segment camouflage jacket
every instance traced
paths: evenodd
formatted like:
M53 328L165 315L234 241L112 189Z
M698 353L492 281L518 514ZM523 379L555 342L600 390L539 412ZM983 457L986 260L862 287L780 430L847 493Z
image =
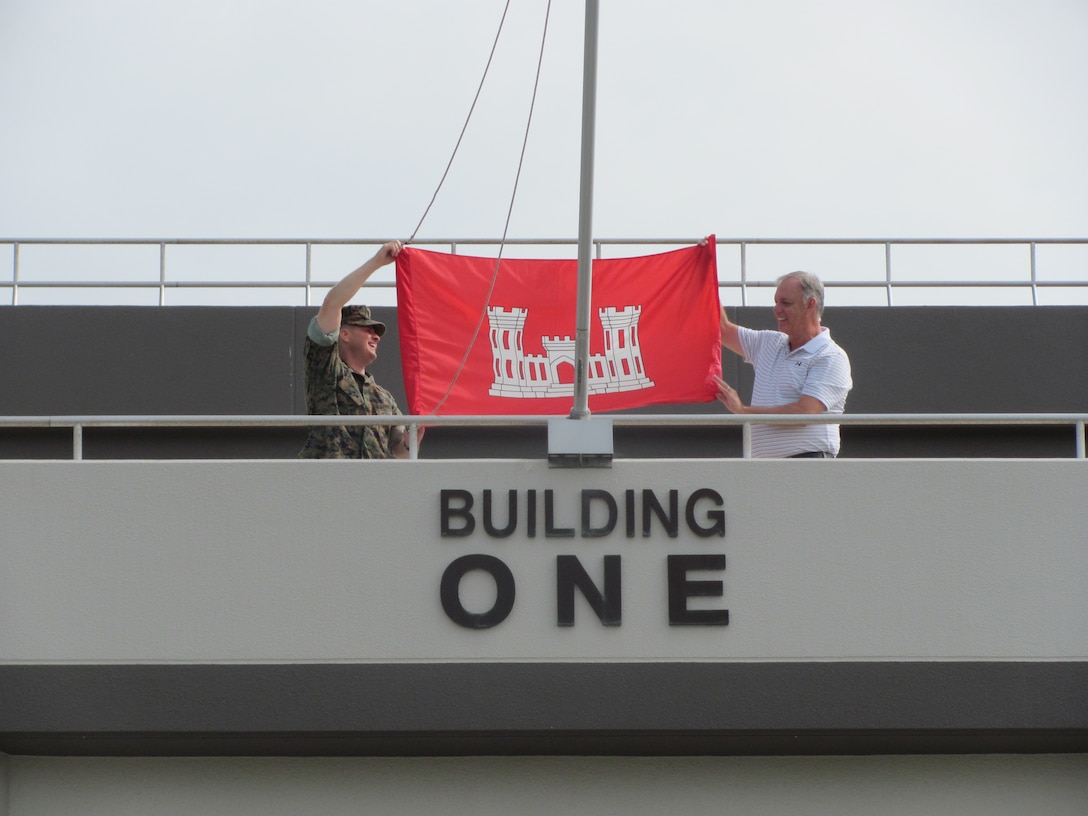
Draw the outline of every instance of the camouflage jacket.
M314 415L401 415L393 395L376 383L372 375L355 373L341 360L335 340L331 345L322 345L308 336L304 342L305 394L308 413ZM299 454L299 458L392 458L391 448L404 432L403 426L311 426L306 444Z

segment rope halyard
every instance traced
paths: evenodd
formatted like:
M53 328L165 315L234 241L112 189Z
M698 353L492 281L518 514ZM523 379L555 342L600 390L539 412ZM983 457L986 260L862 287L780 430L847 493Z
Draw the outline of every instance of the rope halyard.
M491 50L475 95L470 107L463 126L455 145L449 161L432 197L412 234L404 243L408 245L412 243L435 201L448 175L458 151L480 96L496 50L510 5L510 0L507 0L499 24Z
M550 15L551 0L547 1L546 10L532 94L517 168L502 234L487 294L484 299L477 324L467 345L463 356L444 394L431 411L435 415L449 397L466 364L486 317L487 305L493 292L499 271L524 161L538 91ZM450 160L434 194L419 223L405 244L411 244L435 200L449 172L478 100L495 52L510 2L507 0L492 49L474 99Z

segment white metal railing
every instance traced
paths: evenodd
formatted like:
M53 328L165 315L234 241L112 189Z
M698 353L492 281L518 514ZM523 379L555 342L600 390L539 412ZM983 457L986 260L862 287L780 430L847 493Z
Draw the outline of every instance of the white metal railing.
M329 288L339 279L314 279L313 256L314 247L372 247L382 244L382 239L246 239L182 238L166 239L0 238L0 244L12 247L10 279L0 279L0 290L9 289L11 306L20 304L20 291L35 289L157 289L159 305L167 305L167 290L197 289L204 290L241 289L249 291L300 290L304 306L313 305L313 288ZM1032 305L1039 305L1039 291L1047 288L1088 292L1088 253L1066 265L1075 271L1062 277L1041 275L1037 256L1039 248L1088 250L1088 238L1017 238L817 239L719 238L719 287L739 290L741 305L748 305L750 289L773 286L777 274L754 275L751 268L752 250L770 247L861 248L880 252L881 259L864 261L856 278L834 278L823 275L827 289L854 290L882 290L884 305L895 305L894 293L915 289L967 289L982 293L1012 288L1029 292ZM304 250L304 260L299 263L298 274L286 280L214 277L198 280L169 275L169 255L179 247L262 247L291 247ZM135 279L111 279L94 276L26 276L20 251L25 247L59 247L64 246L152 247L158 250L157 274ZM908 248L953 246L981 248L1005 247L1023 253L1015 265L1023 270L1012 276L979 278L940 275L929 279L901 272L899 262ZM463 247L532 249L553 251L557 247L577 247L577 239L472 239L432 238L415 240L414 245L457 252ZM595 257L605 257L606 250L637 246L652 252L695 243L699 238L594 239ZM369 280L368 289L390 289L396 286L392 279Z
M84 428L303 427L322 425L351 426L398 424L408 426L410 459L418 459L420 428L444 426L463 427L521 427L544 426L558 417L551 415L451 416L368 416L364 417L293 415L191 415L173 416L152 415L148 416L68 416L0 417L0 428L70 428L73 436L73 460L82 460ZM1088 413L960 414L912 414L782 415L680 414L600 414L611 420L614 426L641 427L670 427L743 426L743 458L751 458L751 425L756 424L837 424L845 426L1038 426L1070 426L1074 431L1074 458L1086 459L1085 427L1088 422Z

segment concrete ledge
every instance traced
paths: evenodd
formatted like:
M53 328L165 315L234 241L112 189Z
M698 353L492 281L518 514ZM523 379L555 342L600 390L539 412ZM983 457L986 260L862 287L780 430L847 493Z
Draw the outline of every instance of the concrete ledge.
M942 662L678 663L542 663L193 665L0 665L0 752L15 754L86 755L168 755L391 756L516 754L587 755L708 755L1088 752L1088 662Z

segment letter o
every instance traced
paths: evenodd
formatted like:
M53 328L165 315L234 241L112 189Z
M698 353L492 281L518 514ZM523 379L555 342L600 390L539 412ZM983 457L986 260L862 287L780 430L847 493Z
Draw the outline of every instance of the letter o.
M490 628L504 621L512 610L515 598L515 581L512 573L505 563L496 557L484 554L469 554L456 559L446 568L441 579L440 598L443 609L451 620L462 627L476 629ZM460 600L460 583L465 574L474 570L481 570L491 575L496 585L497 597L491 609L482 613L472 613L465 609Z

